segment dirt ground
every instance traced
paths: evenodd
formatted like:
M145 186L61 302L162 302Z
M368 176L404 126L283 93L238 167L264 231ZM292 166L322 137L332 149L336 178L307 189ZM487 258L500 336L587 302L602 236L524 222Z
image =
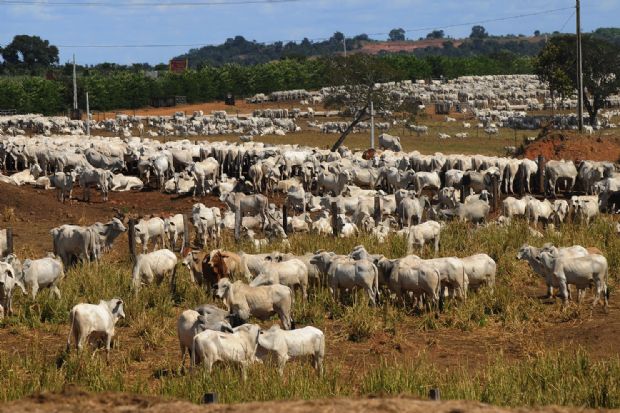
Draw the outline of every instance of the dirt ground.
M525 153L526 158L536 159L538 155L542 155L547 159L559 159L572 160L577 162L582 160L605 161L611 161L616 162L620 161L620 138L608 132L604 134L597 133L596 135L588 136L579 136L574 133L565 131L561 132L553 132L549 135L542 138L527 146Z
M579 408L550 407L529 409L518 408L514 409L497 407L475 402L451 401L424 401L406 397L349 399L344 398L320 400L267 402L226 405L216 404L199 406L188 402L168 400L151 397L119 393L109 393L91 394L74 389L68 389L59 394L44 393L25 399L0 406L0 413L81 413L85 411L92 413L130 413L137 412L160 413L176 412L195 413L232 413L252 411L259 411L267 413L325 413L355 411L370 413L378 412L425 413L430 411L438 413L488 413L529 412L562 413L595 411Z

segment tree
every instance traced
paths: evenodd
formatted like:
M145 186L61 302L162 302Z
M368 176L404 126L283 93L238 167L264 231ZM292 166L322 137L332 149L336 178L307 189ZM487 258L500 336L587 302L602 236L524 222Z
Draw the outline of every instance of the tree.
M445 34L443 30L433 30L433 31L427 34L426 39L443 39L445 36Z
M377 87L377 84L389 81L396 77L394 70L387 64L385 60L364 54L356 54L346 58L340 57L327 59L327 70L331 91L326 97L324 103L327 108L340 110L351 115L352 121L330 150L335 152L342 144L348 135L358 123L370 119L370 105L372 101L375 111L390 110L394 103L386 89L381 87Z
M16 35L11 43L2 49L1 53L6 65L27 70L33 72L41 68L47 68L54 64L58 64L58 47L50 45L49 41L44 40L37 36L20 35Z
M535 30L534 35L534 36L539 37L541 34L540 30Z
M391 41L404 41L405 39L405 30L401 28L395 28L390 31L389 34L388 40Z
M608 96L618 93L620 89L620 47L590 35L583 35L582 40L583 62L583 97L584 105L589 115L591 125L595 125L598 112L604 105L605 100ZM553 36L537 58L535 65L538 76L547 81L551 81L556 90L570 81L572 91L577 90L576 49L575 45L576 41L574 35Z
M488 33L484 27L480 25L476 25L472 27L472 29L471 33L469 37L472 39L481 39L488 38L489 34Z
M345 38L343 33L338 31L337 33L336 31L332 37L333 41L341 44Z

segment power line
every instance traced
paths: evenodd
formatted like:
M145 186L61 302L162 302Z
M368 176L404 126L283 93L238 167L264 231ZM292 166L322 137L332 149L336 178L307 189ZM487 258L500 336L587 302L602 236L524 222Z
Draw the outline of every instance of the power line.
M165 6L199 6L197 7L212 6L242 5L257 4L272 4L285 3L300 2L305 0L242 0L220 1L179 2L154 2L114 3L98 1L74 2L70 1L54 2L38 1L16 0L0 0L0 5L50 6L63 6L74 7L87 6L112 7L116 8L127 7L142 7Z

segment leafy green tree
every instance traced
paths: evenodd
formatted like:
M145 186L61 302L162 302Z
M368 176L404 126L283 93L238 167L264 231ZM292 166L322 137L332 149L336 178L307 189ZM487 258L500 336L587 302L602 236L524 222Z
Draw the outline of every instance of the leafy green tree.
M405 30L401 28L395 28L390 31L388 36L388 40L391 41L404 41L405 39Z
M427 34L426 39L443 39L445 36L445 34L443 30L433 30L433 31Z
M489 37L488 33L484 27L480 25L476 25L472 27L472 29L471 33L469 37L472 39L484 39Z
M582 49L583 87L584 85L583 96L584 105L589 115L591 124L595 125L598 112L603 106L607 97L620 91L620 47L591 35L583 35L582 40ZM566 93L569 78L572 85L572 91L577 90L577 81L575 35L563 35L561 36L553 36L538 57L536 61L536 72L541 78L553 83L553 87L560 93Z
M58 63L58 47L50 45L49 41L41 39L39 36L17 35L13 38L12 42L2 49L1 53L6 65L20 69L24 69L32 73L39 69L44 69Z

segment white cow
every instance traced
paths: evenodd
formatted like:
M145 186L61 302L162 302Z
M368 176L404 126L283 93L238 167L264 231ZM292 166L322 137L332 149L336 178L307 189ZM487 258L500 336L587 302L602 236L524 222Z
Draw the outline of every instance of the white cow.
M109 354L111 341L115 334L115 325L119 318L125 318L125 314L123 308L123 301L117 297L107 301L101 300L98 305L84 303L78 304L71 309L70 314L70 328L67 343L67 353L70 349L71 337L73 335L77 350L80 351L83 347L87 339L101 338L105 339L106 349L106 356L109 361Z
M199 239L203 246L208 245L209 238L215 239L217 245L219 244L220 236L220 231L221 213L218 207L213 207L209 208L201 203L193 204L192 211L192 222L196 231L197 238Z
M280 375L283 375L286 362L292 357L312 356L313 360L313 366L320 375L323 370L323 361L325 353L325 338L323 332L315 327L309 326L303 328L287 331L281 329L277 324L267 330L261 330L258 337L259 351L264 349L270 353L275 353L278 363L278 370Z
M470 256L469 257L461 258L465 272L468 278L469 287L476 290L482 286L485 285L491 289L494 287L496 274L496 263L489 255L483 253Z
M414 246L419 247L421 251L424 247L424 244L428 241L434 241L434 251L436 255L439 250L440 236L441 226L439 222L431 220L420 224L410 227L408 237L408 254L412 254Z
M161 248L166 248L166 234L164 220L158 217L154 217L147 220L142 218L134 227L135 230L136 240L142 244L143 253L146 253L148 249L149 240L153 242L155 249L160 242L161 244Z
M292 259L282 262L274 262L266 260L260 273L251 281L250 286L270 285L279 284L290 287L293 291L297 287L301 289L303 300L307 299L308 277L308 270L305 264L300 259Z
M185 234L184 225L184 218L183 214L177 214L172 216L164 218L164 223L165 231L168 236L169 244L173 250L176 248L178 241L180 235L182 238L190 234Z
M62 261L55 257L47 257L41 259L33 260L27 259L23 262L21 278L25 287L30 287L32 298L34 300L40 288L49 288L59 300L61 296L58 285L63 279L65 275Z
M225 310L220 310L213 306L203 306L210 307L209 310L221 311L221 316L212 318L208 312L202 314L195 310L185 310L179 317L177 323L177 331L180 348L182 355L181 367L184 366L185 357L187 353L192 351L193 341L194 336L206 330L210 330L226 332L233 332L232 328L228 322L224 320L228 312Z
M159 285L166 276L170 275L171 279L171 285L174 286L177 261L176 255L171 251L167 249L162 249L146 254L141 254L136 257L132 273L132 280L134 291L138 292L142 283L151 284L155 279Z
M245 324L233 329L234 333L228 333L206 330L196 335L193 340L193 350L192 360L193 364L202 362L210 374L213 364L217 361L225 361L238 363L241 365L243 381L247 380L247 367L258 360L255 355L258 344L258 339L260 327L254 324Z

